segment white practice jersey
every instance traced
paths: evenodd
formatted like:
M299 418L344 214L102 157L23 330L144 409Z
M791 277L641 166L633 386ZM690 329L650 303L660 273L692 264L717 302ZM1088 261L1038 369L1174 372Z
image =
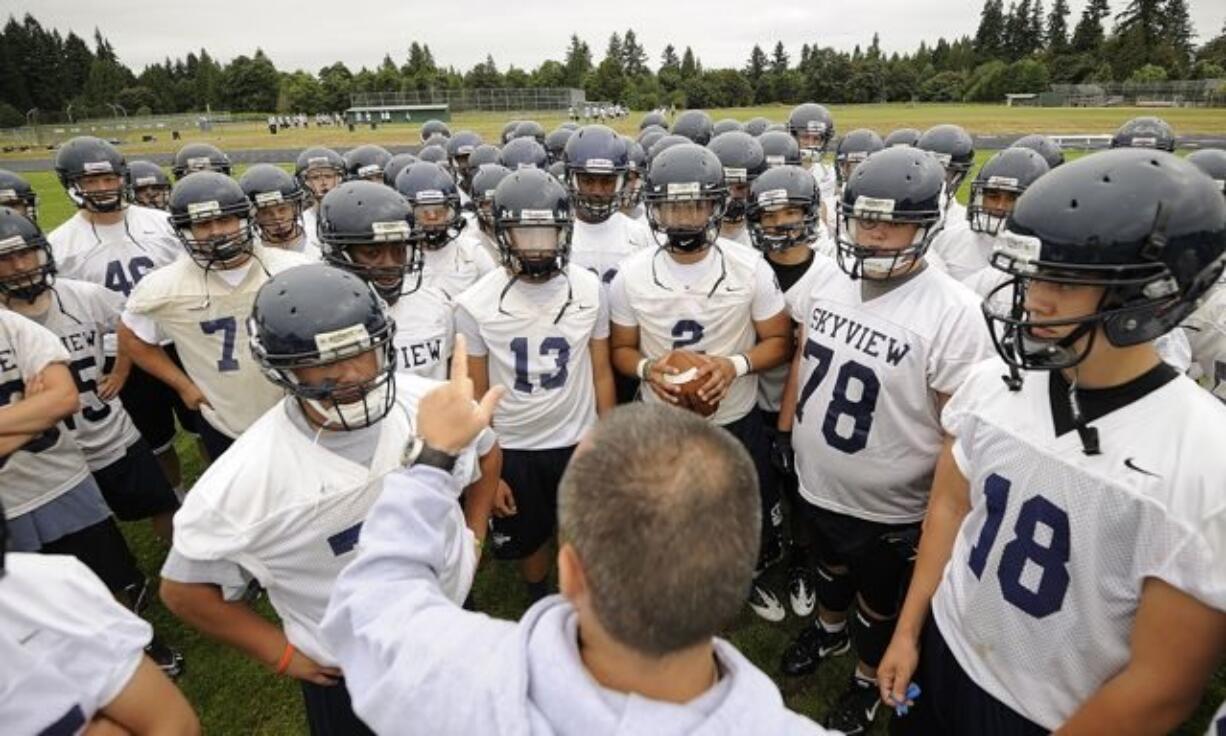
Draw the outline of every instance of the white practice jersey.
M438 380L446 380L454 341L453 300L439 289L423 285L411 293L401 296L390 308L390 313L396 324L396 333L393 340L396 351L398 371Z
M781 365L758 374L758 406L767 412L778 413L781 409L783 395L792 361L790 360ZM786 307L790 315L795 314L798 308L798 301L807 294L807 280L812 270L812 264L819 260L828 260L826 256L816 253L808 264L804 275L783 292Z
M81 211L48 234L59 275L104 286L126 298L148 273L174 261L186 252L171 226L167 212L130 204L124 211L124 221L113 225L92 225Z
M571 263L587 269L597 274L605 285L610 283L624 260L632 254L649 245L654 246L650 231L638 222L618 212L603 222L594 224L575 219L571 250Z
M1183 327L1191 348L1191 358L1197 374L1198 382L1222 401L1226 401L1226 288L1219 286L1212 290L1207 300L1184 322Z
M945 408L942 422L956 439L953 458L969 483L970 511L963 520L933 603L934 618L957 661L975 683L1018 714L1054 730L1129 662L1131 634L1145 578L1157 578L1214 609L1226 609L1226 496L1221 492L1226 465L1220 439L1226 430L1226 408L1181 376L1092 422L1101 440L1101 455L1086 455L1077 431L1054 436L1048 372L1028 373L1021 391L1009 391L1001 378L1009 372L998 358L979 365Z
M930 267L889 291L866 301L862 295L863 282L851 279L829 260L817 259L804 280L807 292L795 300L794 319L803 326L802 359L797 383L798 397L793 434L800 494L815 506L866 520L891 524L915 523L924 517L936 460L943 442L935 394L951 394L960 386L973 366L991 353L991 343L975 295L947 275Z
M837 178L833 163L818 160L813 163L809 170L817 183L822 209L828 232L833 232L837 210L836 206L838 186Z
M743 222L738 225L731 225L725 224L721 229L719 237L723 240L735 242L746 247L753 248L753 244L751 240L748 227Z
M100 470L121 459L126 453L128 447L139 440L139 433L118 397L106 402L97 395L98 381L102 379L105 360L102 338L116 329L123 304L123 297L96 284L68 279L56 279L47 310L44 314L28 317L54 333L70 354L68 366L79 391L81 409L65 423L72 432L92 471Z
M268 248L256 244L241 281L234 287L216 270L207 271L189 258L184 258L149 275L129 297L124 321L142 339L148 341L128 315L144 317L156 324L157 331L174 342L187 374L208 400L201 413L213 428L232 438L237 437L283 396L283 390L267 380L248 350L247 321L257 292L270 276L308 261L296 253Z
M494 236L481 231L475 223L472 227L471 235L482 247L487 253L492 261L496 266L501 263L501 255L498 244Z
M141 662L152 635L151 626L120 605L94 573L74 557L60 555L9 553L5 561L6 573L0 583L0 675L0 722L6 735L78 733L94 714L114 701L131 680Z
M85 459L72 435L61 421L11 454L0 458L0 494L6 518L11 519L33 510L69 491L89 475ZM54 333L26 318L0 308L0 406L11 404L23 398L26 382L37 375L52 363L70 364L69 354Z
M317 262L322 260L322 254L321 250L315 242L305 234L295 242L290 244L275 244L266 242L257 234L252 236L265 248L285 250L299 254L311 262Z
M934 237L928 253L936 253L944 263L944 269L949 275L973 288L973 278L985 269L1004 274L990 266L990 260L996 240L996 236L971 230L969 226L959 227L952 227L948 225Z
M362 465L316 444L295 423L289 412L301 412L294 398L286 397L250 427L199 479L175 516L174 553L195 561L223 561L235 564L261 582L293 645L319 663L332 666L336 662L317 634L337 573L353 559L363 520L382 487L381 478L402 466L403 452L412 443L414 419L420 398L439 383L411 375L396 376L396 406L382 421L366 430L374 447L370 466ZM460 491L478 475L475 443L462 452L453 472L457 502L447 525L448 549L446 570L438 571L445 591L458 604L466 597L476 563L475 546L458 501Z
M1205 736L1222 736L1226 731L1226 701L1218 709L1210 720Z
M609 291L611 320L616 324L639 329L639 350L645 358L660 359L675 348L725 357L748 352L758 342L754 322L767 320L785 310L784 300L770 267L758 252L739 246L713 246L701 262L680 265L663 248L643 249L624 262ZM722 426L738 420L752 410L756 401L758 376L753 373L735 379L711 420ZM646 388L639 393L646 402L661 402L654 392Z
M465 232L439 249L430 249L422 248L423 260L423 284L437 288L453 300L483 276L495 268L495 263L479 239L468 232Z
M574 446L597 418L590 341L609 338L607 298L596 275L576 265L568 265L565 276L559 275L542 284L519 281L503 294L511 277L503 268L490 273L457 300L457 329L465 335L469 354L486 357L490 385L503 385L507 390L492 420L502 446L509 449L550 449Z

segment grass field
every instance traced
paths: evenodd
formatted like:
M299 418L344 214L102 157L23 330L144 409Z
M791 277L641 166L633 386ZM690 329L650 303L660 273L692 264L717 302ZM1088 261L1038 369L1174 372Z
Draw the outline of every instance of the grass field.
M151 619L169 642L183 649L188 669L179 684L199 714L206 733L274 735L307 732L297 685L274 675L234 651L206 639L180 623L157 604L151 609ZM782 651L803 622L790 615L784 624L770 626L746 610L726 635L753 661L776 678L791 708L819 720L843 688L854 661L846 655L811 677L794 680L780 678L777 665ZM516 619L527 603L512 567L486 560L478 574L473 591L480 608L493 615ZM74 209L50 171L27 175L41 198L40 222L47 231L72 215ZM124 530L145 572L155 576L167 552L144 524L124 524ZM1188 736L1201 736L1214 709L1226 696L1226 670L1220 670L1214 678L1206 696L1193 718L1178 733ZM185 479L194 480L201 470L200 458L190 437L180 434L176 444L184 463ZM885 733L886 709L880 711L874 733ZM991 154L979 153L979 164ZM263 612L272 619L273 613L265 606Z
M1226 130L1226 110L1209 108L1174 108L1157 111L1140 108L1010 108L1002 105L925 103L916 105L904 104L846 105L830 107L841 132L868 126L884 135L898 127L926 128L939 123L956 122L975 134L1022 133L1109 133L1135 115L1161 114L1181 134L1220 133ZM172 141L169 131L158 132L156 142L141 143L138 134L99 129L94 134L126 140L122 150L129 155L173 152L186 142L207 141L227 151L278 148L304 148L311 145L325 145L344 149L368 142L389 145L419 143L417 125L383 125L372 131L367 125L350 133L347 129L327 128L289 129L272 136L263 123L237 123L218 126L207 134L194 129L182 131L183 141ZM549 130L567 119L563 113L497 113L475 112L457 114L449 125L453 131L470 128L492 142L497 140L505 122L518 116L535 119ZM785 122L790 106L774 105L758 107L709 110L713 120L729 117L744 121L761 115L775 122ZM87 125L74 134L69 126L57 134L55 126L44 126L42 144L53 143L75 134L92 134ZM44 159L51 154L45 148L21 152L0 153L0 159ZM627 135L637 132L642 113L632 113L630 117L610 124Z

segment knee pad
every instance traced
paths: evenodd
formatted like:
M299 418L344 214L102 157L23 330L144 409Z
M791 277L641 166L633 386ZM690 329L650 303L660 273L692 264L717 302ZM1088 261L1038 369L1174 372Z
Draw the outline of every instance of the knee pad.
M817 577L816 596L822 607L830 611L847 611L851 606L855 593L855 588L850 572L834 573L828 567L820 562L816 567Z
M896 616L884 620L873 618L858 604L852 618L850 635L859 659L870 667L877 668L892 638L897 620Z
M908 585L915 558L917 535L891 534L881 536L855 564L858 592L867 607L881 616L894 616Z

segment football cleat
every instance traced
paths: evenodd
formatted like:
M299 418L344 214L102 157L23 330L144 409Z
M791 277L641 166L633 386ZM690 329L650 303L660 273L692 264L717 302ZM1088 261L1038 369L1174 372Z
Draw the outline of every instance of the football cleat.
M780 668L784 674L790 676L800 676L813 673L823 660L846 653L850 648L850 640L847 627L837 632L828 632L815 621L812 625L806 626L784 652Z
M169 679L176 680L181 676L185 668L185 661L183 655L177 650L168 646L155 634L145 649L145 653L163 672Z
M812 614L816 607L815 577L813 571L804 565L795 565L789 571L789 600L791 609L796 616L806 617Z
M827 714L823 724L826 728L836 730L848 736L855 736L866 733L872 724L881 701L876 681L862 678L853 674L847 689L840 696L832 710Z
M761 618L769 622L776 623L783 621L786 615L786 611L779 599L766 585L761 579L756 579L752 585L748 603L752 610Z

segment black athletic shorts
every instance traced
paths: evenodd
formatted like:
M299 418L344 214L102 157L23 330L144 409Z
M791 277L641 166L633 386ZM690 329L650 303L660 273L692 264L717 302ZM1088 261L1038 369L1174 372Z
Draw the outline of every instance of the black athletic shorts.
M540 450L521 450L503 449L501 477L512 490L517 513L507 517L493 517L489 538L493 555L498 559L521 559L529 556L550 539L556 527L558 489L562 475L574 450L574 446L561 448Z
M233 444L235 440L214 427L205 419L201 417L197 425L198 431L197 433L211 461L215 461Z
M817 560L827 566L848 568L856 589L871 609L884 614L900 604L909 583L919 539L921 523L889 524L866 520L805 504L811 523L813 542Z
M147 442L142 438L128 448L124 456L106 467L92 472L107 503L117 518L123 521L131 521L149 518L158 514L176 511L179 507L177 496L164 475Z
M46 554L62 554L74 556L88 567L113 593L144 584L145 578L138 568L135 560L113 517L108 517L102 521L61 537L43 545L39 552Z
M175 419L186 432L197 433L197 422L203 421L197 411L188 409L175 390L134 364L120 396L120 400L142 436L148 443L154 453L160 453L172 445L176 431ZM182 364L173 345L165 345L164 349L172 361L182 370ZM108 359L107 371L111 368L114 359Z

